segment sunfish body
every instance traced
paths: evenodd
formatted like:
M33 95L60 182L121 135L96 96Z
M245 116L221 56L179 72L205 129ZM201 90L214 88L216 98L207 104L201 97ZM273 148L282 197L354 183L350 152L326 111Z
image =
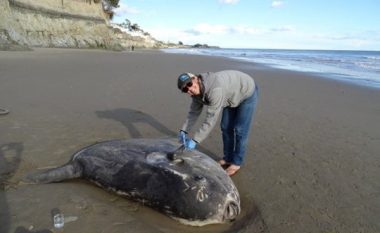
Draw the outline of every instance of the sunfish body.
M91 181L102 187L134 200L141 202L187 225L200 226L234 220L240 212L240 199L238 191L230 178L216 162L206 155L196 150L186 151L180 156L180 160L171 161L167 156L169 152L174 151L178 144L166 139L132 139L130 140L115 140L98 143L87 147L74 154L71 160L63 166L31 175L27 178L36 183L44 183L57 182L74 178L83 178Z

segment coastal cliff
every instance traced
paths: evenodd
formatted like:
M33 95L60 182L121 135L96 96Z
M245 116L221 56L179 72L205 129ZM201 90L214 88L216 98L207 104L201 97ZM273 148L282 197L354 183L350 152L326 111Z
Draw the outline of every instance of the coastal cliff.
M103 12L101 1L85 0L41 0L37 1L31 0L0 0L0 41L0 50L24 50L30 47L49 47L72 48L102 48L116 50L120 50L128 48L132 46L146 48L161 47L162 43L151 37L134 36L122 31L113 28L109 23L107 15Z

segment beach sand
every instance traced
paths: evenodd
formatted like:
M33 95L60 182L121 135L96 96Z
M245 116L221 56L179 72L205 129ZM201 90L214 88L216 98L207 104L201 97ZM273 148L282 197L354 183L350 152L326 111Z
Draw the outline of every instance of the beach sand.
M93 233L98 232L166 232L269 232L273 233L336 232L380 232L380 109L380 91L321 78L304 73L275 69L256 64L222 58L190 55L167 54L156 51L115 52L96 50L36 49L30 52L0 52L0 108L10 109L9 115L0 116L0 232L44 232L53 231L51 212L54 208L60 209L66 217L65 232ZM242 213L236 221L227 224L198 227L185 226L156 211L108 192L88 182L77 180L45 185L26 185L18 182L23 176L40 168L57 166L67 162L73 153L86 146L99 141L114 139L175 137L185 119L190 100L186 95L182 95L176 88L176 77L183 72L200 72L236 69L250 74L260 87L260 96L245 163L241 170L232 178L240 193L242 201ZM222 143L220 130L218 125L198 149L215 159L222 158Z

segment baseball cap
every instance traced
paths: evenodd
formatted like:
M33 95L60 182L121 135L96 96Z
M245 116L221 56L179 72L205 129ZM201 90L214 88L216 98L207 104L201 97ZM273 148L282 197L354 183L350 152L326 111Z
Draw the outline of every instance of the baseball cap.
M179 74L178 81L177 85L180 90L186 85L190 82L192 81L192 77L196 76L195 75L190 73L184 73L180 75Z

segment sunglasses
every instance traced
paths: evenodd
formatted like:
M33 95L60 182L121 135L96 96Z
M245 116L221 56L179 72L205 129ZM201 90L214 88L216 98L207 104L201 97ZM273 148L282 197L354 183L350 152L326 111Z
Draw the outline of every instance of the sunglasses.
M184 87L181 89L183 93L187 93L189 89L193 84L194 83L190 82L186 84L185 87Z

